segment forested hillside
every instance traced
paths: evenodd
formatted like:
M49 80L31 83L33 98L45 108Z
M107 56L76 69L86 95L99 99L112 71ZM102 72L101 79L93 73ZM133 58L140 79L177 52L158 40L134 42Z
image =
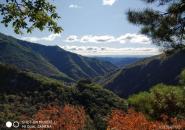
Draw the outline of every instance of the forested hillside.
M115 73L112 73L106 76L101 78L100 83L104 85L107 89L111 90L122 97L128 97L128 96L141 91L145 91L150 89L153 86L159 83L170 84L177 84L179 80L179 75L181 72L185 67L185 62L184 58L185 56L185 49L180 49L182 50L178 50L172 51L167 54L163 54L145 59L130 65L128 67L115 71Z
M111 109L115 108L125 110L127 106L125 101L117 96L111 92L105 89L100 86L85 80L79 82L77 86L65 86L62 82L44 77L40 75L36 75L30 72L22 72L13 67L6 65L0 64L0 111L1 109L0 120L1 128L5 128L5 122L8 120L12 121L20 120L25 116L29 118L34 118L33 116L42 108L46 107L51 104L59 106L62 108L65 104L70 104L76 106L82 106L85 110L87 117L87 126L85 126L89 129L95 129L102 130L106 128L106 123L104 119L111 111Z
M0 0L0 25L1 29L0 36L0 130L185 130L185 0L94 0L62 0ZM28 42L34 41L39 43ZM123 55L127 57L122 58Z
M16 39L12 37L4 35L5 34L0 34L0 62L17 66L19 69L24 70L29 70L33 72L41 74L52 78L59 79L60 79L67 82L71 82L85 78L94 78L92 77L103 75L110 71L116 69L116 66L108 62L98 60L94 58L90 58L81 56L70 52L68 52L57 46L46 46L34 43L32 43Z

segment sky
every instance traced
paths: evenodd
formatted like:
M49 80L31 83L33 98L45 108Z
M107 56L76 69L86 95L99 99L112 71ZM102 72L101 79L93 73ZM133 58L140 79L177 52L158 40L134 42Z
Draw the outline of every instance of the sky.
M0 23L1 32L15 37L24 40L45 45L55 45L59 46L64 49L72 52L87 56L142 56L155 55L160 53L157 47L151 43L151 39L146 36L139 33L140 27L134 25L128 22L127 18L126 13L129 9L135 9L140 10L147 7L153 7L155 6L146 4L140 0L48 0L57 6L57 11L61 18L56 22L65 30L60 34L54 34L46 30L42 32L35 30L30 34L16 35L13 31L11 27L6 28Z

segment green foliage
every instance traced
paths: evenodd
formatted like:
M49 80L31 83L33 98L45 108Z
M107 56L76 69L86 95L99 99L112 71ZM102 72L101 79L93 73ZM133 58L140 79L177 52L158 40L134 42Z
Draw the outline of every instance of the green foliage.
M128 97L128 102L130 106L130 107L134 107L137 111L140 111L145 113L152 114L153 112L151 102L152 99L150 93L146 92L141 92L138 94L132 95L129 99Z
M53 104L61 106L65 104L70 104L74 105L83 106L87 113L89 118L87 124L86 129L93 129L102 130L106 128L105 118L108 113L114 108L121 109L126 109L126 105L124 100L120 98L111 92L107 90L102 88L102 87L91 82L81 82L76 86L71 87L69 86L64 86L62 82L57 81L40 75L36 75L33 73L22 72L8 65L0 64L0 102L1 100L0 107L0 124L4 125L6 120L20 120L21 116L25 116L30 117L35 114L38 109L45 106L49 104ZM5 128L2 125L1 128Z
M129 104L137 110L142 112L149 116L150 118L155 119L159 119L162 114L168 115L170 117L174 117L181 118L185 119L185 91L183 87L176 86L172 86L160 84L155 86L148 92L143 92L136 95L131 96L128 100Z
M180 81L178 82L182 85L185 85L185 69L181 72L180 77Z
M160 2L159 3L160 6L165 5L169 6L166 10L166 12L162 12L158 10L154 10L150 8L140 11L129 10L128 13L128 20L132 23L137 25L141 25L141 33L145 34L151 37L154 43L157 45L164 47L164 49L179 48L180 48L184 47L185 33L184 28L185 30L185 19L184 15L185 9L185 4L184 0L142 0L148 3Z
M50 31L54 32L55 33L60 33L63 29L57 25L57 24L56 20L60 18L56 12L56 7L50 3L46 0L7 0L3 2L2 0L0 3L0 12L3 18L1 21L1 23L2 23L7 27L11 24L13 28L15 33L20 34L22 34L24 29L28 33L30 33L36 28L42 31L46 28Z
M95 121L95 125L98 130L102 130L106 128L106 124L105 119L106 118L108 113L110 113L113 108L116 108L125 110L127 109L127 105L125 101L113 93L105 89L100 86L93 83L88 80L82 80L84 81L80 81L76 87L77 89L77 98L80 104L84 104L82 105L86 107L84 108L88 108L87 110L90 115L91 118Z

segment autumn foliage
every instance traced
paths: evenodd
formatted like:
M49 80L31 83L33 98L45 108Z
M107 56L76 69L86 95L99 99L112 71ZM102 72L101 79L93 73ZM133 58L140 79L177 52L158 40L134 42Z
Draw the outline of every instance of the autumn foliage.
M108 124L107 130L169 130L176 129L180 130L185 128L185 120L178 120L175 118L168 118L167 116L163 115L163 120L161 121L151 121L147 120L145 116L142 113L138 112L133 111L135 110L129 109L127 113L120 110L113 110L111 114L108 119L107 126Z
M51 106L51 105L47 107L39 110L34 116L34 120L39 120L41 121L50 120L54 121L54 124L52 124L52 129L50 130L82 130L84 128L85 122L85 118L86 118L85 114L85 110L81 107L69 105L65 105L63 108L58 106ZM43 129L38 129L41 130Z

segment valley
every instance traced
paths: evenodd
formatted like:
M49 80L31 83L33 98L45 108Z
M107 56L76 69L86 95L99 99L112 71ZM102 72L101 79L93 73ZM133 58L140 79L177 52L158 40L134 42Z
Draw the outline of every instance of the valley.
M0 106L0 130L185 130L185 0L0 0Z
M26 117L31 119L36 118L46 119L47 115L43 115L40 117L40 112L49 109L60 111L69 110L82 112L84 115L83 119L86 122L77 127L83 127L84 130L105 130L110 124L111 120L114 120L116 115L112 115L111 112L117 112L122 113L120 116L126 111L131 111L130 116L134 113L130 108L134 108L137 112L141 112L148 116L151 120L158 120L163 124L161 117L164 113L171 119L175 117L185 117L184 108L184 96L185 96L183 87L185 79L185 63L184 59L185 55L185 49L181 49L150 57L143 58L103 58L101 57L91 58L75 54L67 51L57 46L46 46L34 43L23 41L0 33L0 107L1 113L0 120L1 128L5 128L4 124L6 120L21 120ZM63 106L63 110L61 110L59 106ZM150 120L146 124L150 126ZM75 118L79 118L77 114ZM161 100L158 99L160 95ZM158 103L162 105L160 107ZM60 126L54 126L58 128ZM146 120L143 115L144 120Z

